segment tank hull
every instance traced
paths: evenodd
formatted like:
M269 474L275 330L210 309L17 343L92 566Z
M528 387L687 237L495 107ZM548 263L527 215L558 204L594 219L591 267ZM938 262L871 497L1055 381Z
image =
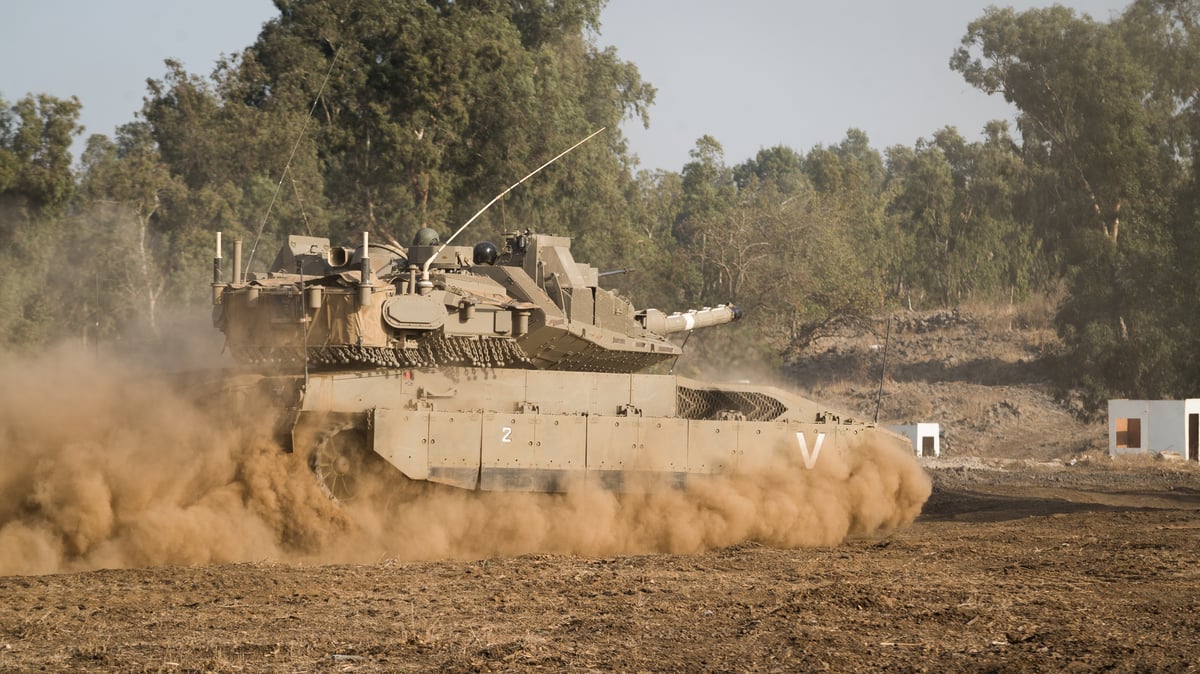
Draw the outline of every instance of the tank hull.
M772 388L738 384L711 384L648 371L679 358L683 349L670 336L730 323L742 317L736 305L722 304L667 314L654 308L637 309L630 300L600 285L601 271L571 255L569 238L526 232L509 232L502 255L486 241L474 247L438 245L420 231L409 248L371 243L366 232L358 249L333 249L323 237L289 236L266 273L246 276L238 269L229 283L220 281L220 252L214 260L214 319L235 359L265 375L259 387L272 408L289 411L278 423L293 450L304 454L321 484L336 498L371 490L377 470L388 480L438 483L471 490L561 492L587 483L623 491L638 491L717 474L768 469L781 459L810 471L847 465L828 458L852 449L870 434L891 435L832 413L812 401Z
M640 491L683 484L696 477L760 469L785 456L812 470L826 457L860 443L868 432L885 433L867 425L840 419L806 399L770 387L705 383L671 375L568 372L463 367L323 373L310 373L291 434L294 450L309 452L331 433L353 428L373 452L410 480L435 482L469 490L559 492L588 484L618 491Z

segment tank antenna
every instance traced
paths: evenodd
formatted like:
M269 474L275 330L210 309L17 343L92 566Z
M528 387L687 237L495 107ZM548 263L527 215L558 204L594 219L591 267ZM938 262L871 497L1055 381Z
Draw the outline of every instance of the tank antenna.
M259 228L247 259L244 270L248 272L262 234L269 217L299 146L305 134L307 126L313 115L340 54L340 46L335 51L328 70L321 84L294 144L280 178ZM301 204L302 214L304 208ZM307 220L305 216L305 222L307 227ZM234 273L242 273L240 270Z
M880 380L874 416L874 423L878 424L878 419L881 400L883 392L884 380L886 372L888 349L890 342L890 331L891 317L889 316L887 323L881 369Z
M427 259L422 268L422 282L428 282L430 264L454 239L491 206L512 190L545 168L571 152L605 130L607 127L601 127L531 172L527 175L498 194L455 231L437 250L434 255Z

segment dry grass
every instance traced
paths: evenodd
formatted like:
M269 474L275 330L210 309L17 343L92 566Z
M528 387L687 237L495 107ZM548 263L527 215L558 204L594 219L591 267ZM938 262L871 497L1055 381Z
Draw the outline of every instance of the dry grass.
M1054 318L1065 291L1060 288L1047 292L1034 294L1018 302L996 299L967 301L958 307L960 311L977 319L983 327L993 331L1032 330L1047 330L1051 331L1055 330Z
M48 609L44 609L20 619L14 626L4 626L2 631L9 634L18 639L39 639L53 637L67 633L66 621L61 612Z

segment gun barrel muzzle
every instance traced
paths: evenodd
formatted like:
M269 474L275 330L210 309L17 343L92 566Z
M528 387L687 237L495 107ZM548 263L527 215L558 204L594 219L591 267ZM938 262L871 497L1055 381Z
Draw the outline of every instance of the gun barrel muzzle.
M646 329L652 332L663 335L694 330L733 322L741 318L742 313L740 309L733 305L720 305L715 307L679 312L669 315L654 309L649 309L644 312L643 324Z

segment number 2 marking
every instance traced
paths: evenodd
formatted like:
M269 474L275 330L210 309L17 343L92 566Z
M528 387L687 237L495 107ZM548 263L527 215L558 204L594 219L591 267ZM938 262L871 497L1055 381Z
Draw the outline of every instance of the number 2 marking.
M502 434L501 443L511 443L512 427L502 427Z

